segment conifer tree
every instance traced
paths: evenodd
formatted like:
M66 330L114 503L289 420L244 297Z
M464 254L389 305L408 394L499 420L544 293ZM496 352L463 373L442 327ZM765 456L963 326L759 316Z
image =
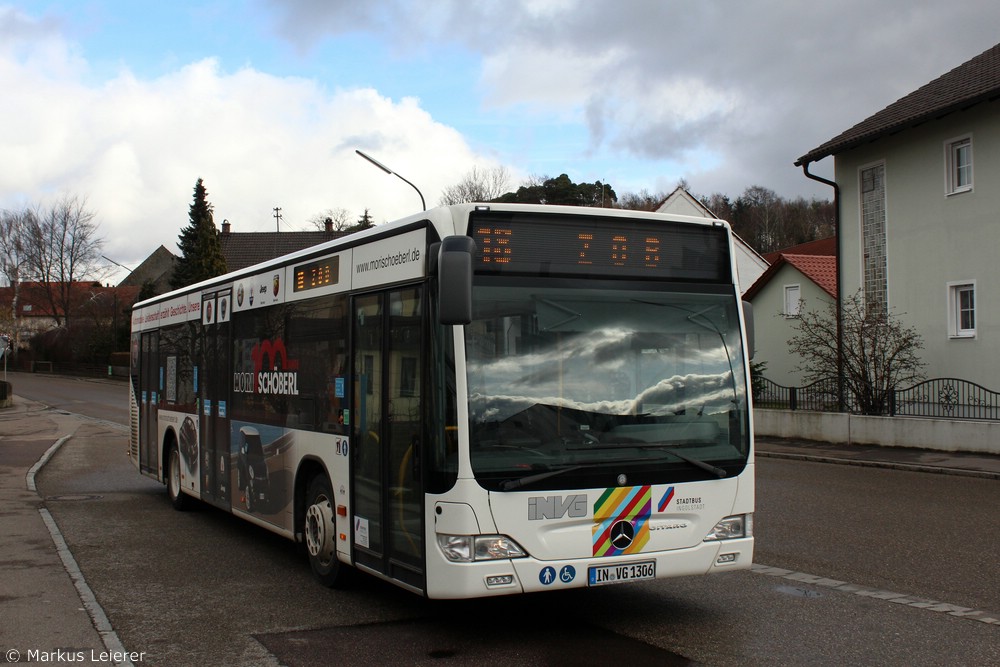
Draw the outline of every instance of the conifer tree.
M190 224L180 231L178 246L182 254L175 266L170 283L173 288L181 288L226 273L227 269L225 259L222 252L219 234L213 219L213 207L207 200L207 192L203 183L203 179L199 178L194 188L194 200L190 207L189 214Z

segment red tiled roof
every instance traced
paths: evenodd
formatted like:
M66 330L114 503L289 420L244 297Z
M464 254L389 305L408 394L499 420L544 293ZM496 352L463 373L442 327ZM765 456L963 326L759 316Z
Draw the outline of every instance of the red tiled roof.
M833 298L837 298L837 279L836 256L779 253L778 257L760 277L744 294L743 299L749 301L766 286L782 267L788 264L795 268Z
M808 255L815 255L836 256L837 252L837 237L833 236L824 239L820 239L789 247L770 253L764 255L764 259L770 264L776 261L781 254Z
M84 281L74 281L71 285L70 301L72 310L79 308L88 301L106 294L112 298L117 297L120 307L125 308L133 303L141 288L135 286L115 287L107 287ZM45 295L45 284L36 282L21 282L18 294L18 316L29 317L53 317L52 307ZM0 287L0 307L4 312L9 313L13 298L14 288L10 286ZM59 315L63 315L60 305L56 307ZM104 304L112 303L105 298Z
M981 102L992 102L1000 97L1000 43L904 97L806 154L795 162L796 167L810 163L953 112L966 109Z
M787 254L782 257L789 263L814 282L828 294L832 297L837 298L836 256L806 255L795 255Z

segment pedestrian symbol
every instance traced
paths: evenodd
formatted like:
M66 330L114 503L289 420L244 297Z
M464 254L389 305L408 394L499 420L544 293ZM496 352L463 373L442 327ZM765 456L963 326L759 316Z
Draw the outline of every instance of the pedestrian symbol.
M539 578L540 582L544 585L550 585L555 580L556 574L555 570L552 566L547 566L540 571Z

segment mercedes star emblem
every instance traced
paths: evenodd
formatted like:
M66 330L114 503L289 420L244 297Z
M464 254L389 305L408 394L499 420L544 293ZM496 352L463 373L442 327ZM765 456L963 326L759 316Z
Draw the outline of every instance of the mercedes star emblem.
M631 522L626 520L620 520L611 527L610 540L612 545L617 549L622 550L628 547L632 542L634 538L634 528Z

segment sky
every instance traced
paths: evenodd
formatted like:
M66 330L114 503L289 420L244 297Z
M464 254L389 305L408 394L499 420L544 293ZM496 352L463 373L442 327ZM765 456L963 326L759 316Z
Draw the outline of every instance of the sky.
M174 252L199 177L204 180L217 225L228 219L234 231L301 230L327 209L347 209L355 220L367 209L378 224L420 211L420 197L410 186L356 156L362 149L420 189L429 207L473 169L505 167L513 190L530 178L567 174L574 182L607 182L619 193L670 193L683 178L695 196L723 193L735 199L749 186L761 185L786 198L833 198L829 188L806 178L794 160L867 117L997 43L1000 3L932 0L844 0L821 3L796 0L619 0L613 3L588 0L27 0L0 4L0 209L46 206L65 196L82 198L97 220L108 260L133 269L161 244ZM832 158L810 168L819 176L832 177ZM112 283L128 274L109 264Z

